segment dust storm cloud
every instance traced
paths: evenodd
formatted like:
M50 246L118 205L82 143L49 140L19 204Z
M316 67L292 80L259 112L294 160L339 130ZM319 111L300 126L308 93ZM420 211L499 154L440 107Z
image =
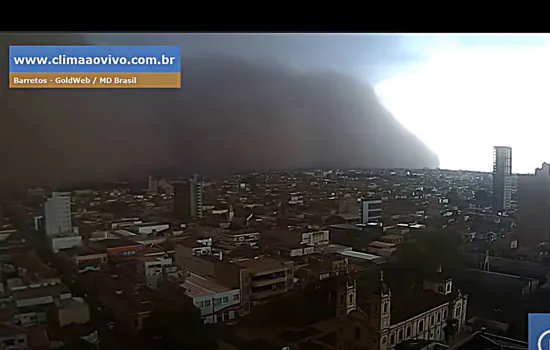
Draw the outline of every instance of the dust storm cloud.
M108 178L124 172L146 172L169 167L183 172L219 173L280 168L333 167L401 167L414 168L438 166L438 158L414 136L403 128L378 102L371 87L356 79L333 72L303 72L273 63L260 63L234 58L210 56L184 60L182 90L8 90L7 85L7 70L0 71L0 78L5 82L0 88L0 163L3 169L0 179L0 187L88 180ZM0 58L2 66L7 67L8 45L21 44L86 44L79 35L23 35L0 35L3 52Z

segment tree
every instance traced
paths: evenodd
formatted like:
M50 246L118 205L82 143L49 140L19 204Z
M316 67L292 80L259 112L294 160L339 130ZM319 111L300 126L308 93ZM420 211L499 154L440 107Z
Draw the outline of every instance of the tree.
M166 350L186 349L191 350L217 350L218 346L217 339L214 335L213 329L202 322L200 311L190 303L181 303L181 305L159 305L155 307L149 317L146 319L143 330L143 335L152 349Z
M454 337L458 331L458 320L456 319L449 319L446 325L443 330L444 330L445 338L446 342L449 343L454 339Z

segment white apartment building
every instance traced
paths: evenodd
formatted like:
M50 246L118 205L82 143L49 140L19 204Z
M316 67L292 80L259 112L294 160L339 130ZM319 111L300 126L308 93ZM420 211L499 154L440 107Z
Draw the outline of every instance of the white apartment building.
M370 222L377 222L381 221L382 217L382 200L378 199L373 199L369 200L363 200L361 203L360 216L362 224L366 224Z
M302 233L301 242L302 245L309 245L313 246L324 245L328 245L330 241L330 239L329 230L319 230L315 231L310 231Z
M260 239L260 232L252 232L248 230L236 231L231 231L228 230L217 233L217 239L219 243L234 246L241 246L256 247Z
M185 289L187 295L192 298L195 306L200 309L202 317L205 323L213 323L230 321L236 319L239 314L240 306L240 290L228 288L217 283L212 279L195 274L190 273L185 282L179 285Z
M184 273L178 267L173 264L172 258L166 257L143 257L139 259L137 266L137 272L145 281L148 287L152 289L156 289L160 287L162 282L170 278L176 278Z
M45 218L46 234L49 236L72 232L71 209L71 200L70 193L58 192L53 192L51 197L46 200L44 208L45 214Z
M48 243L51 249L54 253L58 253L61 250L77 247L82 245L82 237L77 234L67 233L69 234L63 234L55 235L48 237L49 239Z

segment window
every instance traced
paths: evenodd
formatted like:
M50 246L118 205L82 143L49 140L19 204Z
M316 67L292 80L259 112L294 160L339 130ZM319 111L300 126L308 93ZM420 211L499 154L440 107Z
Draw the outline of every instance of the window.
M447 309L443 309L442 315L442 319L445 320L446 320L447 316Z
M383 312L386 313L388 312L388 303L386 302L384 302L383 307Z
M384 337L382 339L382 344L386 344L387 339L388 338Z
M15 340L13 339L10 339L3 341L3 344L6 346L14 346L15 344Z
M238 301L240 297L239 294L235 294L233 297L234 302L235 301Z
M441 320L441 313L439 312L437 312L437 317L436 321L438 324Z
M438 293L443 293L444 292L444 288L442 286L438 286Z
M361 330L359 326L356 326L355 329L355 336L356 340L360 340L361 338Z
M228 303L229 302L229 298L227 297L223 297L223 303Z
M455 310L455 317L460 317L461 315L461 308L459 305Z
M229 320L231 320L235 318L235 311L229 311Z
M395 345L395 333L392 333L390 336L390 346Z
M354 295L355 294L351 293L349 295L349 303L352 304L354 303Z
M434 325L435 321L435 316L433 313L430 318L430 324L433 325Z
M411 337L412 330L411 326L407 326L406 331L406 337L409 338Z
M423 332L424 328L424 321L422 320L420 320L418 324L418 332Z
M221 298L214 298L214 305L216 305L216 306L221 304Z
M199 308L203 307L204 306L204 302L200 301L201 302L197 302L195 305Z
M401 342L401 341L403 338L403 329L400 329L397 334L397 342Z

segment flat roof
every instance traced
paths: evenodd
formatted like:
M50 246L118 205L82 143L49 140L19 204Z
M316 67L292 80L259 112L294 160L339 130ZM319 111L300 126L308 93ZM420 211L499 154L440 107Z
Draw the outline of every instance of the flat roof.
M235 264L242 267L257 271L274 269L281 268L285 262L291 260L286 260L278 259L270 257L264 257L250 258L232 261Z
M52 285L44 286L34 288L30 288L19 290L13 291L13 295L15 300L27 299L34 298L49 296L57 296L66 293L70 293L68 287L64 284L56 284Z
M219 232L218 234L222 235L233 236L243 235L254 234L260 234L260 232L255 230L242 230L234 231L226 230L228 231Z
M140 244L132 240L123 238L108 238L95 242L105 247L106 248L114 248L128 246L139 246Z
M339 254L348 257L353 258L371 261L381 259L381 257L377 255L360 252L354 251L341 251L337 253Z
M403 238L403 236L396 234L387 234L389 235L385 235L381 237L381 239L385 238L386 239L399 239Z
M86 246L77 246L75 247L70 248L66 249L63 249L63 253L69 256L80 256L93 255L104 254L106 253L98 252Z
M169 223L163 222L141 222L143 223L138 223L132 226L139 227L146 227L153 226L166 225L170 225Z
M207 296L228 291L232 290L232 289L219 284L215 280L192 273L190 273L186 280L180 286L186 289L186 294L189 296L194 298Z
M371 246L375 246L387 248L391 248L395 247L395 244L391 243L389 243L378 241L374 241L369 244Z

